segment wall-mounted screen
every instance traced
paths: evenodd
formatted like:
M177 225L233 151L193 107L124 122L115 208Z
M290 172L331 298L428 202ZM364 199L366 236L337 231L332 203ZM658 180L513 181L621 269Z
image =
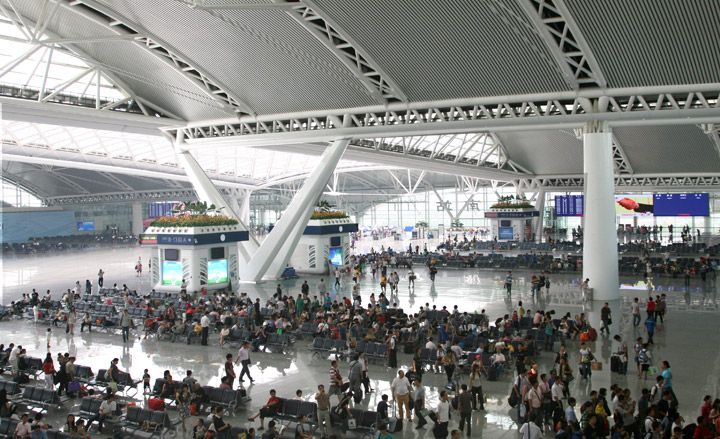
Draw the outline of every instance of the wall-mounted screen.
M344 265L343 251L342 247L329 247L329 259L334 267L338 267Z
M498 234L498 239L503 240L512 240L514 237L513 231L513 227L499 227Z
M584 195L565 195L563 196L555 196L555 216L558 217L579 216L583 216L584 212Z
M170 261L166 260L162 262L162 285L179 286L182 284L183 274L182 264L177 261Z
M330 246L336 247L341 245L341 237L337 236L333 236L335 237L330 237Z
M224 259L225 257L225 248L223 247L216 247L210 249L210 259Z
M649 195L615 195L615 202L616 214L630 216L653 216L653 196L648 194Z
M164 254L164 260L169 261L178 261L179 259L179 250L177 249L165 249Z
M208 284L210 285L215 284L228 283L228 263L227 259L219 259L215 260L208 260Z
M665 194L654 194L654 216L709 216L709 197L708 193L667 193Z
M77 227L77 231L95 231L95 222L93 221L82 221L76 223Z

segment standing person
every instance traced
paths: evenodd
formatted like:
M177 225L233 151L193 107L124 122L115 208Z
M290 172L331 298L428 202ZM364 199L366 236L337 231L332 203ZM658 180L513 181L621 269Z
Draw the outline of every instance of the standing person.
M650 295L646 304L647 319L654 319L656 306L656 303L653 298L652 295Z
M101 267L98 272L98 282L97 282L99 289L103 287L104 281L104 276L105 272L104 272Z
M647 375L649 370L650 364L652 357L650 352L648 349L648 344L644 343L638 352L637 358L640 368L638 373L638 377L642 377L647 381Z
M410 407L410 394L412 390L410 383L401 369L397 374L398 376L394 378L391 384L391 389L394 401L396 402L398 413L398 422L400 422L398 428L402 429L402 422L404 418L404 413L407 412L408 420L412 422L412 417Z
M201 345L207 346L208 342L209 328L210 324L209 311L207 310L201 318L200 322L202 330L201 335Z
M335 268L334 273L335 280L334 287L337 289L341 288L340 287L340 277L341 273L339 269L337 268Z
M395 333L391 333L387 338L386 342L388 354L388 367L393 368L393 369L397 368L397 338Z
M250 375L249 366L251 364L249 356L250 350L250 343L246 341L242 345L238 352L238 355L236 360L236 364L241 363L242 367L239 377L240 383L244 382L243 376L246 374L252 384L254 381Z
M437 421L433 431L434 437L437 439L443 439L447 437L450 412L450 405L446 391L442 390L440 393L440 399L437 408Z
M415 275L415 274L411 267L408 272L408 285L409 289L412 288L414 289L416 276Z
M550 282L549 275L546 275L545 280L546 298L549 293L550 289Z
M414 401L414 410L415 416L418 420L418 425L417 423L416 429L422 429L427 422L423 416L422 412L425 408L425 389L420 379L416 379L414 382L415 390L413 397Z
M122 334L123 342L126 343L129 341L129 332L132 320L131 319L127 308L124 308L121 313L120 324L122 330Z
M655 319L653 318L648 318L645 322L646 332L647 330L648 338L647 343L650 344L654 344L653 339L653 337L655 329Z
M331 360L331 366L329 372L330 383L329 394L330 396L337 395L339 401L342 394L342 386L343 382L341 374L338 367L337 360Z
M678 400L673 390L672 383L672 373L669 362L666 360L661 361L661 375L664 381L663 387L663 391L669 391L675 406L679 405L678 404Z
M318 391L315 395L315 399L317 406L317 418L318 426L322 428L323 434L325 437L331 429L330 405L329 396L325 391L324 385L321 384L317 386Z
M590 287L589 286L590 279L588 278L587 278L582 282L581 287L581 292L583 300L588 300L589 298Z
M506 288L507 295L511 295L513 279L511 270L510 272L509 270L508 273L505 278L504 284L505 290Z
M45 385L46 389L50 390L54 390L54 380L55 370L53 361L52 356L50 352L48 352L42 364L43 371L45 380Z
M72 307L71 306L67 315L66 333L72 335L74 335L74 326L77 319L77 316L74 308Z
M473 410L478 410L478 401L480 406L479 410L484 410L484 397L482 389L481 381L481 373L480 364L473 363L469 378L470 389L472 396L472 405Z
M461 391L458 397L458 410L460 413L459 429L463 432L465 425L467 421L467 430L466 434L469 438L471 435L471 419L473 407L472 406L473 402L472 400L473 398L466 384L461 384Z
M639 325L641 320L639 298L635 297L632 303L631 304L631 311L633 319L633 327L637 328Z
M612 322L611 317L611 310L607 301L601 310L601 318L602 324L600 329L601 335L605 330L606 335L610 335L610 330L609 326Z
M232 354L226 354L226 360L224 368L226 380L231 389L232 387L236 376L233 365L233 358Z
M187 432L187 428L185 423L186 419L190 417L190 408L189 408L192 396L190 392L188 384L183 383L180 389L176 391L175 398L177 405L177 407L181 422L183 432Z
M142 271L143 267L141 260L141 257L139 257L138 260L135 265L136 277L140 277L142 275Z

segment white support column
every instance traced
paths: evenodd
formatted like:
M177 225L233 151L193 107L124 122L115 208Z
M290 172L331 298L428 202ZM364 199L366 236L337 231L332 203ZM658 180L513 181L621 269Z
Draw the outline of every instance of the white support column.
M175 148L178 161L185 170L200 200L213 204L218 208L222 208L222 212L229 217L236 219L244 230L248 230L247 223L243 221L242 217L225 198L215 186L189 151L182 148L183 142L182 135L178 134L175 144ZM257 249L259 245L253 234L250 234L249 241L239 243L239 253L241 257L241 263L248 261L252 253Z
M329 145L319 159L316 167L309 176L300 190L296 193L288 207L247 265L241 269L241 281L260 282L266 273L275 278L278 274L267 272L272 264L276 267L284 267L289 259L290 253L294 250L311 215L318 197L322 192L346 149L349 142L348 138L335 141Z
M587 126L583 136L584 150L585 202L583 241L583 279L590 278L590 285L594 290L594 300L609 301L619 299L619 283L617 242L615 220L614 191L614 172L612 152L612 134L605 123L598 126Z
M143 222L142 207L142 203L138 201L132 202L132 235L139 236L144 231Z
M537 193L536 206L539 212L539 216L536 223L535 232L535 242L539 243L542 242L544 227L544 221L545 199L545 192L543 189L539 189Z

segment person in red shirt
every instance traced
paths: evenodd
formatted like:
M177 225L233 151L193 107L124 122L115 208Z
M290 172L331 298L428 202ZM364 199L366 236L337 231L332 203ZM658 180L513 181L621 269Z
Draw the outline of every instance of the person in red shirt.
M697 424L695 430L693 434L693 439L713 439L714 435L712 430L711 430L709 421L701 416L697 418Z
M248 418L248 421L252 422L258 417L260 417L261 423L259 430L264 429L264 418L273 416L277 413L281 406L281 400L276 395L275 389L270 389L270 396L267 402L260 410L257 414Z
M705 395L704 399L703 397L703 402L700 408L700 413L703 418L704 419L708 419L708 421L710 417L710 413L712 409L712 399L711 395Z
M654 316L656 305L655 301L654 301L652 296L651 295L648 299L646 306L646 310L648 318L649 319L653 318Z

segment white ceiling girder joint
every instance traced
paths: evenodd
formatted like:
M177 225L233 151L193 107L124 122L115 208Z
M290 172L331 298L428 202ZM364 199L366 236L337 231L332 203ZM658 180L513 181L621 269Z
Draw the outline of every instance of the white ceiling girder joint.
M249 106L231 92L225 86L198 67L194 63L164 42L142 30L125 18L119 16L113 11L93 0L84 0L80 3L69 0L53 0L70 10L110 30L119 35L134 35L138 37L127 41L132 42L155 56L194 85L208 96L217 102L225 109L231 112L253 116L254 112Z
M341 31L338 26L322 13L311 0L300 3L287 10L288 14L307 30L330 51L352 72L356 79L364 85L370 94L378 103L407 102L407 98L400 88L389 77L362 49L359 45Z

